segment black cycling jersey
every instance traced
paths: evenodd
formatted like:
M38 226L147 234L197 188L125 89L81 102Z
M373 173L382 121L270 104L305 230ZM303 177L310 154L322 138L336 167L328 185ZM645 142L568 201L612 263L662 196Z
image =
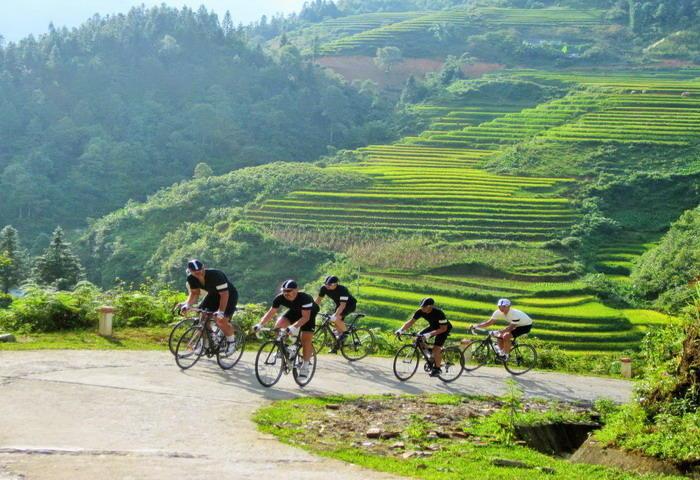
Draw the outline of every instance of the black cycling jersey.
M272 307L277 309L281 306L287 307L289 311L300 315L305 310L310 310L313 317L319 312L320 308L314 301L314 299L308 294L303 292L299 292L293 301L288 300L283 294L280 294L273 299Z
M194 275L190 274L187 277L187 285L192 289L204 290L208 293L200 304L200 308L207 310L217 310L219 307L220 292L228 291L229 297L225 310L225 316L230 317L236 309L238 298L237 290L222 271L213 269L205 269L205 274L204 285Z
M228 290L230 293L236 290L233 284L228 280L226 276L222 271L213 269L205 269L205 274L204 285L192 274L187 275L187 283L191 289L196 289L205 290L210 295Z
M429 322L431 331L439 328L442 326L447 325L449 329L453 326L451 324L447 319L443 311L437 308L433 308L430 313L424 313L420 308L415 312L412 318L414 320L421 318L425 319Z
M356 299L351 295L349 291L346 286L341 285L337 285L336 289L330 290L325 285L320 288L318 296L322 298L326 295L333 300L337 308L342 302L346 302L345 312L346 311L354 310L356 306Z

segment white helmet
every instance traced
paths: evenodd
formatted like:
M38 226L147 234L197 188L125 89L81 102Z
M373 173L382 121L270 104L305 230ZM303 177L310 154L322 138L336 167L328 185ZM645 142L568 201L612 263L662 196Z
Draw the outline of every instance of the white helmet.
M507 307L511 306L511 301L507 299L503 298L498 300L497 305L499 307Z

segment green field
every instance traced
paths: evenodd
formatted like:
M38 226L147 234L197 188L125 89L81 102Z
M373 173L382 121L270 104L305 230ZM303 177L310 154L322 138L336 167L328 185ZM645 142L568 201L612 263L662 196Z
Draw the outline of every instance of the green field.
M648 327L670 321L663 315L648 311L615 309L604 305L576 279L579 273L567 257L543 248L543 242L564 237L581 215L566 193L580 178L501 175L485 170L486 162L522 141L588 145L592 142L640 145L693 145L700 141L700 100L694 96L700 86L692 77L696 72L687 72L685 77L657 72L605 76L595 73L552 74L547 72L515 71L514 77L571 85L570 94L517 112L512 105L490 110L485 105L429 104L412 107L430 120L428 130L390 145L375 145L359 149L362 160L326 167L372 178L370 186L327 191L297 190L282 198L268 200L246 212L250 220L273 229L298 228L365 238L373 236L380 239L422 236L453 246L451 258L440 258L441 264L419 270L388 264L362 275L356 287L371 324L387 329L399 327L422 297L432 295L455 323L457 335L464 335L469 324L487 319L497 298L507 296L536 320L535 336L571 352L588 353L634 350ZM635 260L653 245L641 235L632 236L601 247L595 258L595 269L624 282ZM415 254L406 250L406 259Z

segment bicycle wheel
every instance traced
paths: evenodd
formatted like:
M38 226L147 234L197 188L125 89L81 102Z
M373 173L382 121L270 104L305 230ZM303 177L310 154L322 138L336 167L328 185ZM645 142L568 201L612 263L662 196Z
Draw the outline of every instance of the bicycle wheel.
M315 373L317 361L316 352L314 348L311 355L309 360L309 364L307 368L307 376L303 377L299 375L303 360L302 353L300 350L294 359L294 363L292 371L293 377L296 383L301 387L303 387L309 383L313 377Z
M217 362L222 369L227 370L233 368L238 362L242 356L245 347L246 339L246 335L238 324L232 322L235 338L235 349L228 354L228 342L224 340L220 345L220 349L217 353Z
M330 348L331 344L330 333L327 328L324 327L315 332L312 343L313 343L315 351L318 353L321 353L323 349L327 347Z
M177 344L175 356L176 363L183 370L190 368L200 359L204 352L204 344L203 331L200 326L192 326L181 336Z
M517 345L512 348L508 360L504 361L504 366L507 371L514 375L520 375L526 373L536 366L537 358L537 354L535 348L530 345L525 344L523 345Z
M454 381L461 376L465 365L464 362L464 358L461 350L456 346L451 346L443 349L441 370L442 372L437 376L444 382L449 383Z
M176 323L170 333L168 341L169 349L172 354L175 355L177 343L184 332L192 326L197 319L191 318L185 318Z
M370 329L362 327L354 330L346 337L340 349L343 356L349 361L357 361L362 359L375 350L375 340L373 332Z
M420 358L418 349L412 345L405 345L399 349L395 356L393 364L393 370L396 377L401 381L406 381L414 375L418 367Z
M475 341L470 342L462 352L464 361L464 369L469 372L473 371L486 364L489 362L489 356L490 350L487 344L482 341Z
M255 373L258 380L264 387L271 387L279 381L283 372L284 363L283 354L277 341L271 340L262 344L257 354L255 364Z

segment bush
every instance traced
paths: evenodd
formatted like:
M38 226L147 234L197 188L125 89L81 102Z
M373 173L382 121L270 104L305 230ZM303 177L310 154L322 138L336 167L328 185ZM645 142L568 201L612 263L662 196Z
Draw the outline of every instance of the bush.
M46 290L34 285L27 286L25 296L14 300L8 309L0 311L0 327L16 332L49 332L72 329L83 328L96 325L97 321L96 307L100 304L101 294L97 288L86 282L80 282L72 292L64 291Z
M177 303L185 299L185 294L171 289L162 285L147 282L135 290L126 290L123 285L110 292L112 304L116 309L114 320L115 326L143 327L148 326L166 325L174 321L176 315L173 310Z

